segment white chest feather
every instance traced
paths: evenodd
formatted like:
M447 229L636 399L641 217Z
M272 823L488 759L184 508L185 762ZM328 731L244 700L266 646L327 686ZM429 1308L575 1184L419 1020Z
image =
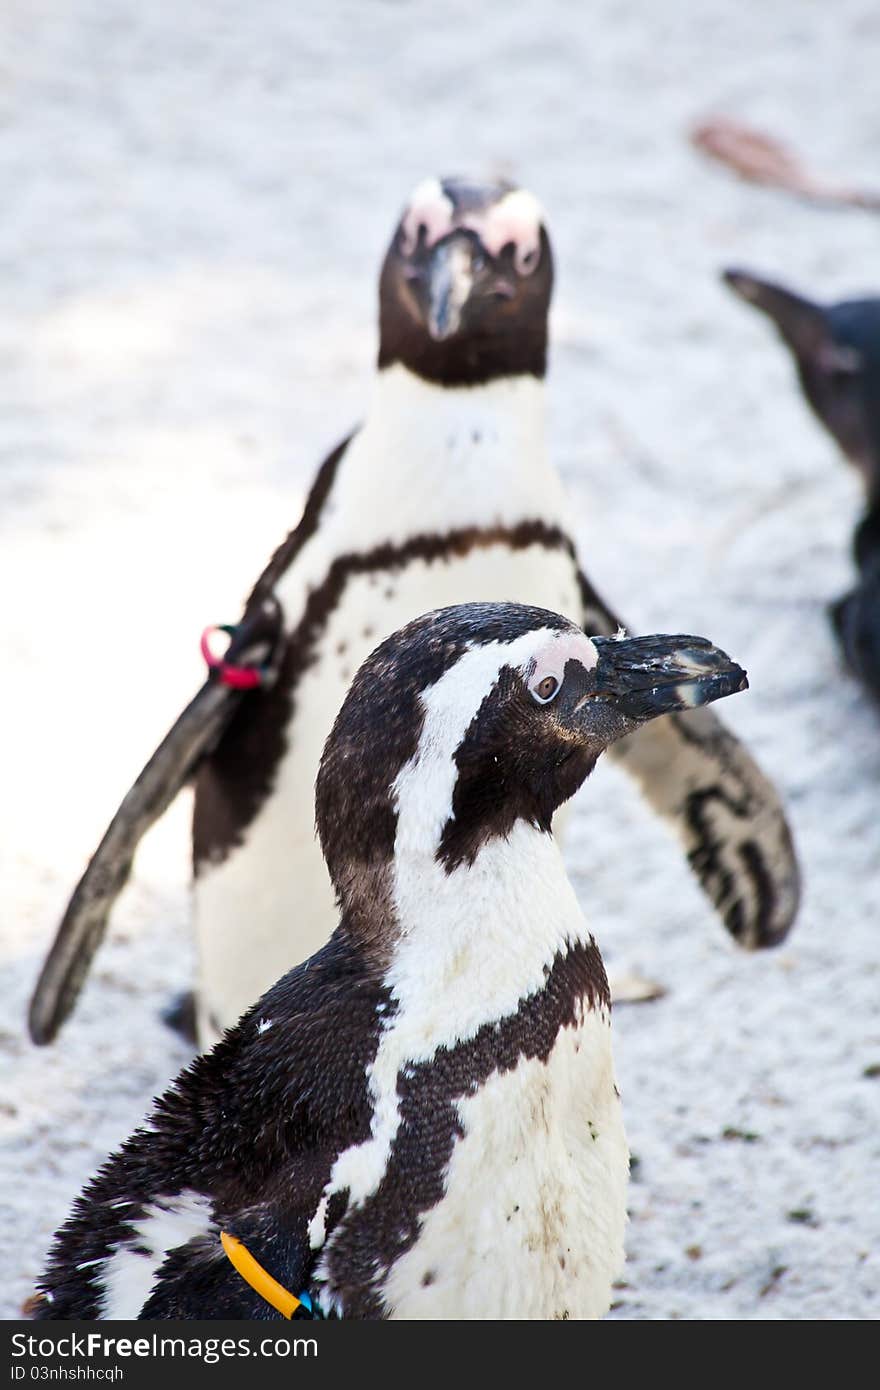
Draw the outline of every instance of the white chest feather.
M536 516L558 525L565 515L561 482L546 456L543 383L529 376L504 379L482 386L450 390L425 383L398 365L379 374L368 419L349 447L324 520L350 538L357 536L359 549L420 534L475 526L514 525L524 517ZM376 506L382 497L390 506Z
M615 1090L607 1019L589 1011L581 1026L563 1029L548 1060L522 1060L513 1071L493 1074L475 1094L457 1102L461 1128L445 1178L444 1198L424 1216L417 1243L394 1264L382 1292L392 1318L516 1319L596 1319L608 1311L613 1283L623 1269L628 1154L619 1101Z
M290 626L296 623L308 594L322 582L334 558L353 553L365 554L384 544L399 546L417 536L438 535L469 528L513 527L523 520L540 520L550 527L562 524L566 512L560 478L547 459L544 437L543 385L532 377L515 377L475 388L445 389L423 382L398 365L379 374L368 418L346 449L317 530L278 585L278 595Z

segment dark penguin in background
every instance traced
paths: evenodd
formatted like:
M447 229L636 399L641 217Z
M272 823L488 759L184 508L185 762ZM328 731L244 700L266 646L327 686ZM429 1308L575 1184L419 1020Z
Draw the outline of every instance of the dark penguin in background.
M831 606L831 618L848 665L876 698L880 699L880 297L844 301L828 306L810 301L781 286L741 270L727 270L723 278L736 293L770 317L793 356L802 390L813 412L835 440L846 458L858 469L865 487L867 508L854 533L853 551L860 578L855 587Z
M208 1055L198 1058L156 1104L147 1121L89 1184L52 1246L37 1316L50 1319L274 1318L286 1315L224 1253L230 1237L280 1290L342 1318L600 1318L623 1265L628 1155L610 1045L610 1001L605 972L550 830L555 811L577 790L607 746L664 712L692 708L747 687L744 672L702 638L591 639L563 616L514 603L454 607L422 617L381 644L358 672L327 741L316 785L317 828L339 903L336 931L317 955L279 980Z
M354 672L378 640L427 610L458 602L517 600L562 612L590 633L614 634L620 621L584 576L572 541L570 508L545 446L544 385L553 264L542 212L533 196L506 183L483 185L430 179L417 188L393 236L381 271L379 368L365 422L322 464L299 524L276 553L254 589L226 660L232 668L269 659L275 684L245 696L210 679L140 778L76 891L31 1006L31 1029L37 1041L49 1040L70 1008L142 833L190 775L195 777L194 900L200 959L197 1030L202 1044L212 1041L284 971L322 946L336 922L333 890L314 835L311 792L324 743ZM799 878L788 827L776 792L740 743L703 709L653 723L612 750L660 815L679 833L691 866L734 937L747 948L773 944L784 936L798 907Z

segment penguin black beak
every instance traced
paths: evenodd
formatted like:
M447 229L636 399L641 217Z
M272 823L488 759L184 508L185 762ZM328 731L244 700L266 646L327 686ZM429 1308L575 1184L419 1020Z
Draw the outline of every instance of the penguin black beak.
M723 271L723 279L734 292L767 315L775 325L780 335L801 364L808 363L822 372L848 375L858 373L863 365L862 353L852 347L836 341L827 310L822 305L797 295L785 288L741 270L730 269ZM826 421L833 434L835 427Z
M722 651L704 638L684 635L657 635L624 639L595 637L591 639L600 657L594 672L595 688L580 701L580 708L586 710L592 701L597 700L610 707L631 728L663 714L696 708L748 688L747 673Z
M723 272L723 280L738 296L764 313L774 322L781 336L798 356L813 356L829 336L825 313L821 306L781 286L739 269L731 268Z
M747 302L754 305L775 318L783 314L784 308L807 302L781 286L739 268L727 268L722 273L722 278L729 288Z
M445 239L437 244L432 253L427 273L427 301L425 305L425 323L431 338L439 342L453 337L461 328L463 310L472 295L480 254L478 244L472 236L459 233Z

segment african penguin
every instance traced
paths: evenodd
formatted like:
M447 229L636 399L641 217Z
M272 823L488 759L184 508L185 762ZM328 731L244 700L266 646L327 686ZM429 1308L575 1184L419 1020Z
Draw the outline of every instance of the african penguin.
M195 745L187 730L201 707L198 696L135 787L135 805L122 808L74 895L31 1006L31 1032L37 1041L49 1041L71 1006L144 829L195 768L194 907L200 960L198 1035L208 1045L294 961L313 954L331 933L335 912L332 888L314 834L310 794L323 745L353 673L379 639L438 603L520 600L562 612L591 633L614 634L620 623L583 574L569 529L570 510L545 446L544 383L553 262L542 211L532 195L505 182L486 185L432 178L417 187L396 229L381 269L379 292L380 347L373 396L364 423L328 457L317 476L300 521L257 581L226 660L240 663L277 629L271 687L245 696L231 693L227 728L216 734L216 703L206 713L202 743ZM705 709L662 720L615 746L614 754L683 841L688 861L735 938L747 948L774 944L784 936L797 910L800 877L786 821L776 793L741 744ZM216 702L218 686L209 681L202 695ZM137 790L144 778L152 790L146 800Z
M663 712L691 708L747 687L745 672L701 637L589 638L565 617L532 607L504 603L463 605L424 615L381 643L359 670L327 740L316 784L316 824L338 901L338 925L327 945L273 986L208 1055L200 1056L156 1103L146 1122L101 1169L56 1237L43 1278L37 1316L48 1319L272 1318L286 1315L231 1263L230 1240L283 1291L326 1315L348 1318L560 1319L601 1317L623 1263L628 1155L610 1045L610 1001L605 972L550 830L555 810L577 790L606 746Z
M854 588L831 605L830 616L849 669L880 699L880 298L863 298L825 305L803 298L784 287L742 270L727 270L723 279L737 294L770 317L793 356L802 390L812 410L862 477L868 505L854 532L853 551L860 578Z

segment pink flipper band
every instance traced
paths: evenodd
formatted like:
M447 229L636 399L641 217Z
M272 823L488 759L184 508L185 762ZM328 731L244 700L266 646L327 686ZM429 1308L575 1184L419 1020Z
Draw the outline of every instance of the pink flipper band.
M209 669L216 673L216 678L223 684L233 689L246 690L258 688L263 682L263 674L260 668L249 666L237 666L214 655L210 646L210 638L214 632L222 631L231 637L236 629L226 625L210 625L204 629L200 639L200 647L201 653Z

